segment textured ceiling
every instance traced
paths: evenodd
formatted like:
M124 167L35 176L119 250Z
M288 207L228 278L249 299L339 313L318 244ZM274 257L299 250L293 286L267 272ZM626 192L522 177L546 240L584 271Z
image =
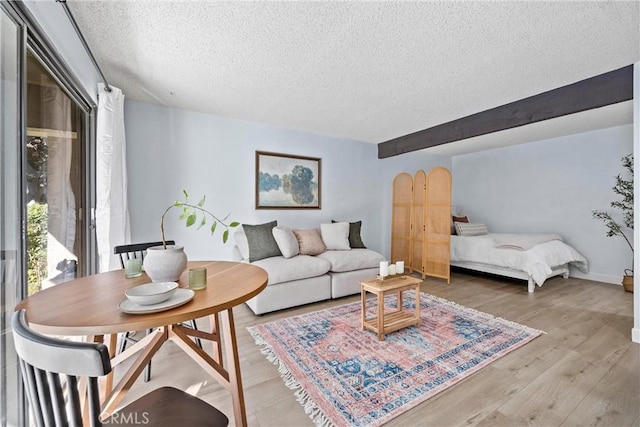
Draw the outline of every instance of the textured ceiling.
M109 83L122 88L127 98L334 136L376 143L411 133L632 64L640 59L640 2L628 2L334 2L92 1L66 0Z

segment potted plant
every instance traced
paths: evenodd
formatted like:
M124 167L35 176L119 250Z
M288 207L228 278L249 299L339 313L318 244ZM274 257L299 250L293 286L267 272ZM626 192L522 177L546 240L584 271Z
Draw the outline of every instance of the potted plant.
M207 198L203 196L197 204L192 204L189 200L189 194L183 189L184 201L177 200L165 209L161 217L160 226L163 246L150 247L144 260L144 269L153 282L176 281L180 276L186 267L187 259L183 246L173 245L167 245L164 227L164 221L167 214L174 208L181 208L179 219L185 221L186 228L198 224L197 228L200 229L209 223L207 217L211 218L213 222L209 228L212 235L216 232L219 224L223 227L222 240L225 244L228 239L230 229L239 226L238 221L227 222L228 214L225 218L221 219L203 207ZM200 220L197 219L200 213Z
M633 246L631 242L624 232L623 228L633 230L633 222L634 214L633 205L634 193L633 174L634 170L633 161L633 154L629 154L621 158L623 168L627 171L628 179L623 178L620 174L617 175L615 185L613 188L614 193L622 197L622 201L615 201L611 202L611 207L618 209L622 212L622 224L613 219L612 215L608 212L595 210L592 213L594 218L600 219L604 221L607 228L607 237L618 236L623 237L632 253L632 266L633 264ZM625 269L622 285L626 291L633 292L633 269Z

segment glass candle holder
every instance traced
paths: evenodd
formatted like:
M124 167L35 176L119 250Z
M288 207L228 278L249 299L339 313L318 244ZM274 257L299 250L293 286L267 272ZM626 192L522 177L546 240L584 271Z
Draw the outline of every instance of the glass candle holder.
M138 277L142 275L142 259L131 259L125 260L125 278L133 278Z
M207 284L207 271L205 267L198 267L189 269L189 288L193 290L200 290L206 288Z

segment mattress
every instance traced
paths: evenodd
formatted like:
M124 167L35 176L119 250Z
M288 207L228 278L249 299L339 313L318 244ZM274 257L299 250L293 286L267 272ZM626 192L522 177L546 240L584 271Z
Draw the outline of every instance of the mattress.
M550 276L557 267L570 263L584 273L588 273L588 262L577 250L562 241L558 235L543 235L550 237L538 239L543 243L538 243L526 250L522 248L529 245L522 245L523 239L509 239L510 235L498 233L490 233L485 235L464 237L455 235L451 235L451 262L469 262L495 266L525 272L539 287ZM524 241L536 241L530 239Z

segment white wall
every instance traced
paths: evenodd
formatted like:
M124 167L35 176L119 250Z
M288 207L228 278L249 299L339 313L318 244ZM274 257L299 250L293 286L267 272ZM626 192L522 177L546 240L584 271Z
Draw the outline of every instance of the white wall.
M129 101L125 105L129 185L129 196L132 236L134 242L160 239L159 221L162 211L173 201L182 197L182 189L187 189L196 202L203 194L207 196L206 207L223 216L231 212L231 218L243 223L255 224L277 219L280 224L297 228L310 228L333 219L350 221L363 220L362 234L365 244L372 249L383 252L384 233L387 227L381 215L382 196L380 190L384 176L380 172L376 145L356 141L334 138L200 113ZM322 210L255 210L255 154L256 150L318 157L322 158ZM167 236L184 245L190 259L231 259L232 242L222 246L220 233L213 237L205 230L186 229L177 221L178 212L171 212L167 227Z
M453 157L453 204L464 209L472 221L484 221L492 232L557 233L588 259L591 279L620 283L624 269L632 267L632 252L621 237L607 238L604 222L592 218L592 210L611 210L610 202L616 199L612 189L616 175L622 171L620 157L633 152L633 125L627 125L521 145Z

